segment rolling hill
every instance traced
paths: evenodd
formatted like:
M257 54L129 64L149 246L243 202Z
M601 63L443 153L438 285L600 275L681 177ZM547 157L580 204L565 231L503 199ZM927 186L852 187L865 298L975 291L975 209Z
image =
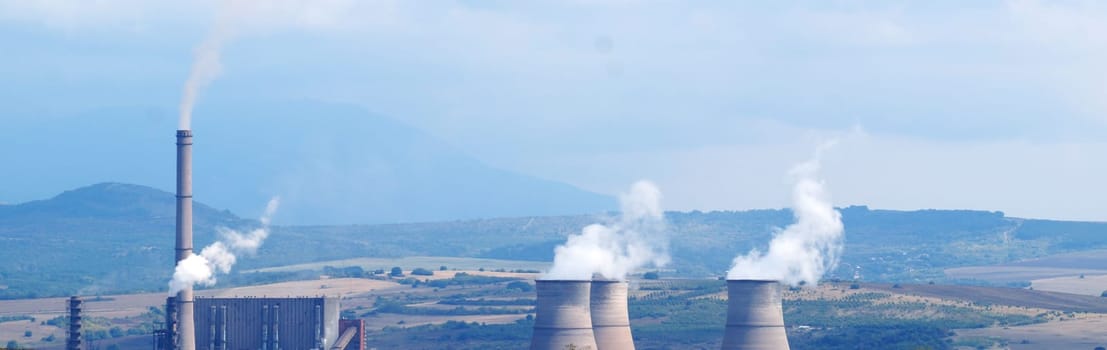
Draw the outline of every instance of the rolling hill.
M154 188L116 183L105 183L69 191L46 200L0 206L0 262L0 298L111 292L156 291L163 289L172 267L174 195ZM1008 217L1000 212L946 210L892 211L855 206L841 209L846 227L846 247L839 266L825 277L851 280L856 274L864 281L918 283L941 281L966 284L996 284L980 280L961 280L945 275L947 268L1012 263L1064 253L1107 248L1107 223L1044 221ZM397 224L351 225L276 226L256 255L240 258L237 271L310 263L314 266L341 265L354 258L445 257L551 262L554 247L585 226L605 219L600 215L576 215L568 216L530 216ZM744 211L666 212L671 243L672 263L661 271L666 276L706 277L724 275L733 257L755 248L763 249L775 231L791 222L791 212L783 208ZM196 201L196 248L204 247L215 239L215 227L249 228L258 224ZM233 274L220 283L248 283L278 280L299 275L287 271L240 276ZM1011 281L998 284L1024 286L1027 281ZM437 266L404 266L432 268Z

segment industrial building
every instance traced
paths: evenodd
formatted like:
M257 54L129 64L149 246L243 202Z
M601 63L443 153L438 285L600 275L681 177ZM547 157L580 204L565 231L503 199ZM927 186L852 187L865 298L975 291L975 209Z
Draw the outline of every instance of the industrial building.
M167 299L165 329L155 332L155 348L170 350L228 350L232 349L293 350L317 349L329 350L364 349L364 324L358 321L340 322L339 299L322 297L308 298L194 298L193 289L189 286ZM177 158L176 182L177 186L176 248L175 257L178 264L191 255L193 250L192 175L192 130L178 130L176 134ZM74 327L70 332L70 339L79 337L79 299L74 298L70 306Z
M198 350L233 350L242 349L285 350L302 349L351 350L364 350L364 325L358 320L339 320L340 314L338 298L315 297L265 298L246 297L242 298L195 298L195 337ZM169 339L184 337L171 332ZM172 349L172 345L167 344L166 349Z
M282 350L360 350L365 348L365 323L355 320L340 320L339 299L322 297L278 298L195 298L190 285L167 299L165 329L154 332L155 348L169 350L237 350L241 349ZM626 281L590 280L538 280L535 323L530 348L534 350L560 350L568 348L603 350L634 350L634 345L630 327L627 303L628 287ZM783 320L780 284L775 281L727 280L729 302L722 350L789 350ZM177 190L176 259L178 264L192 254L192 130L177 130ZM70 302L71 327L67 344L69 349L80 349L80 299L74 297Z

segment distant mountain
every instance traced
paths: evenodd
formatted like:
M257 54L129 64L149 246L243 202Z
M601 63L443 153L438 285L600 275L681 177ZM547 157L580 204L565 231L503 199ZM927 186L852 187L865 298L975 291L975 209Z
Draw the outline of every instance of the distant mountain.
M616 208L612 197L584 191L569 185L491 167L421 131L391 119L371 114L357 107L305 101L276 103L262 102L202 105L194 115L194 195L200 200L248 217L258 216L271 196L282 196L282 206L274 220L283 224L335 224L408 222L495 217L595 213ZM140 183L168 189L174 187L174 118L171 112L145 108L113 108L70 117L18 118L0 129L0 163L13 165L0 184L0 200L10 202L42 197L43 189L64 189L98 181Z
M13 227L25 224L32 224L40 227L56 222L71 222L75 220L89 220L107 222L115 221L129 224L144 223L175 223L176 203L174 194L145 186L119 183L101 183L64 192L50 199L33 201L20 204L0 206L0 228L9 230ZM243 220L226 210L221 211L201 203L194 203L194 210L195 223L202 227L212 224L232 224Z
M88 294L117 290L157 290L170 275L174 257L175 233L175 194L144 186L115 183L103 183L64 192L52 198L13 205L0 206L0 262L0 296L21 296L54 295L77 292ZM194 233L195 247L200 248L215 240L215 227L246 228L257 226L257 222L241 219L229 212L217 210L200 202L194 202Z

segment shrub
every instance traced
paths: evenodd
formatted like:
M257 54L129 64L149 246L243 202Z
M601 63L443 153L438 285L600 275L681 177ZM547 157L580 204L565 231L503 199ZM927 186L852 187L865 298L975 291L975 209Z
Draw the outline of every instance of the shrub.
M434 272L430 270L422 268L416 268L410 273L413 275L426 276L430 276L434 275Z
M1107 297L1107 290L1106 290L1101 293L1101 297Z
M403 274L403 270L399 267L393 267L390 272L390 275L396 277L401 277L405 274Z
M514 281L506 284L506 289L511 290L517 290L523 292L529 292L534 290L534 287L530 284L526 282L522 281Z

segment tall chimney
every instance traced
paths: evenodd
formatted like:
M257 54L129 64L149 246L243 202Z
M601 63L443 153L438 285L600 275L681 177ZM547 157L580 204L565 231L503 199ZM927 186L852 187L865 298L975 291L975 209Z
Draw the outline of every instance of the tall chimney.
M191 130L177 130L177 188L176 249L176 260L178 264L192 254L193 246L192 235L193 231L192 212L192 134ZM178 316L177 325L178 344L176 349L185 350L195 350L194 300L192 286L190 285L178 292L176 300L179 304L177 311Z
M635 350L629 321L628 306L628 285L626 281L593 279L591 287L590 300L590 308L593 330L598 350Z
M790 349L784 326L782 309L781 286L778 281L760 280L728 280L728 308L726 328L722 346L722 350L785 350Z
M67 335L66 350L81 350L81 329L82 328L81 311L82 299L77 296L73 296L68 300L69 322L69 329Z
M578 350L597 349L596 341L593 331L590 310L590 295L591 281L549 280L536 280L537 296L536 319L532 337L531 350L562 350L573 347Z

